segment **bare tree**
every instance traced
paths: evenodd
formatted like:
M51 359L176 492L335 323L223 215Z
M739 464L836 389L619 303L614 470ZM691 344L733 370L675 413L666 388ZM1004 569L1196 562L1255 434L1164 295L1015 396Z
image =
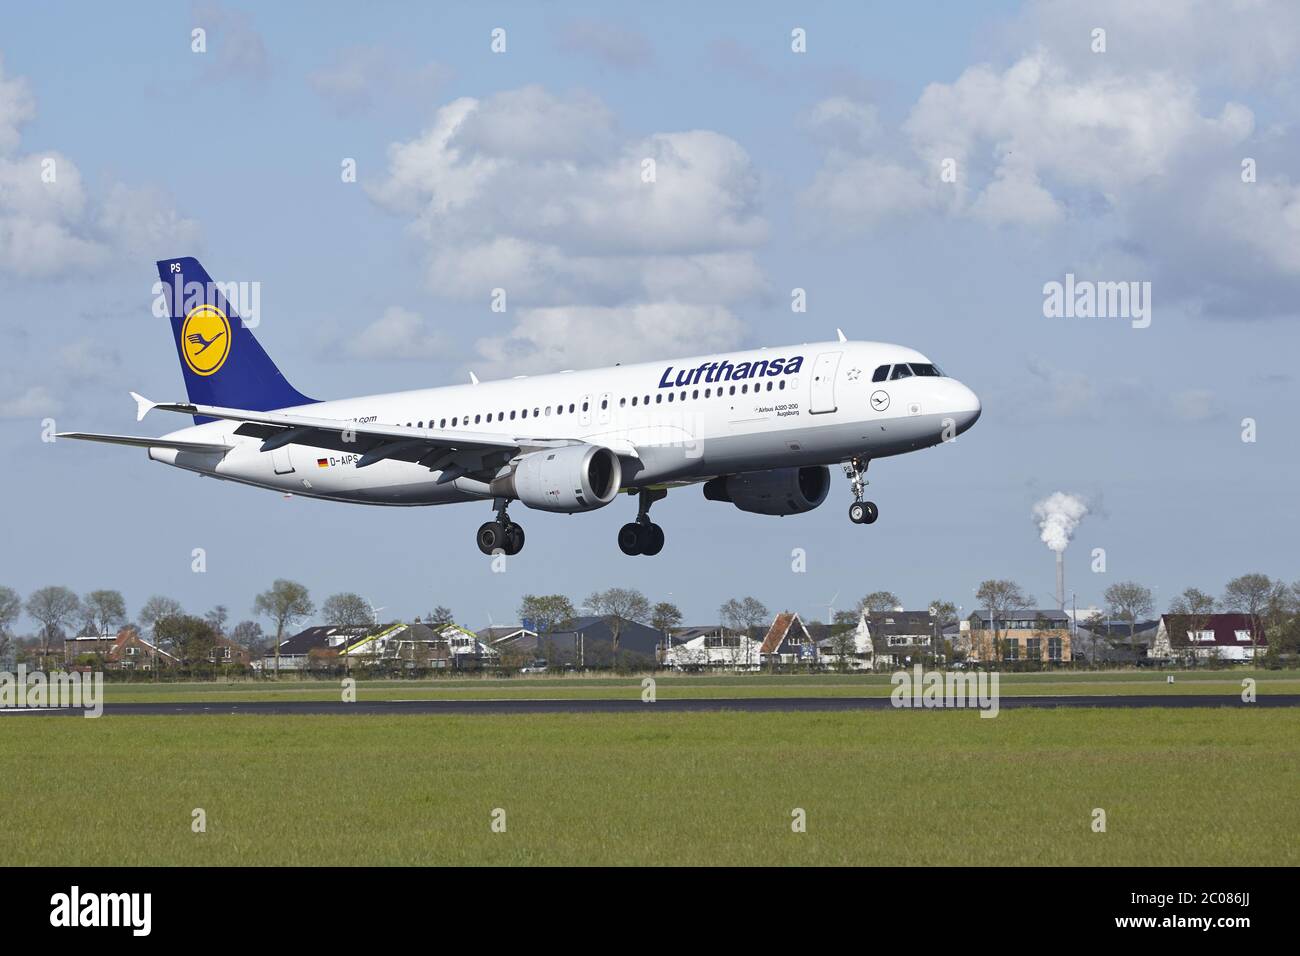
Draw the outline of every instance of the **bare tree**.
M346 630L343 646L343 652L345 659L345 667L350 673L350 656L348 652L352 638L357 631L365 632L376 624L371 606L367 600L354 592L342 592L329 597L322 606L322 613L325 623ZM412 660L414 664L414 642L413 642Z
M228 617L228 610L226 606L218 604L204 615L204 619L218 636L225 636Z
M611 632L612 640L612 663L616 668L619 664L619 650L620 638L625 622L643 623L650 616L651 610L647 598L639 590L624 588L611 588L604 591L595 592L588 596L586 603L593 611L604 619Z
M87 622L92 625L96 636L103 636L116 632L116 628L127 621L125 601L120 591L102 589L89 592L82 601L83 614Z
M426 620L429 626L436 628L445 626L454 623L454 615L450 608L440 605L436 607L427 615Z
M1260 573L1250 573L1230 580L1225 587L1221 604L1225 610L1247 614L1252 618L1250 628L1253 656L1258 654L1258 629L1257 622L1262 622L1271 606L1278 601L1285 586Z
M1106 589L1103 596L1112 617L1128 622L1130 635L1130 650L1133 654L1135 664L1137 659L1135 641L1136 624L1139 618L1153 613L1154 604L1151 590L1135 582L1117 582Z
M1187 631L1194 633L1204 630L1208 627L1216 605L1215 599L1209 594L1193 586L1185 589L1171 601L1168 614L1183 619L1167 630L1172 654L1177 639L1179 648L1186 650L1185 640ZM1185 627L1177 626L1185 623Z
M889 611L902 605L900 599L892 592L884 590L871 592L861 599L858 605L858 609L873 612L880 612Z
M1030 608L1034 602L1034 598L1026 593L1013 581L1002 579L992 579L983 581L975 593L981 608L987 610L990 616L989 627L992 633L991 644L991 656L994 663L999 660L1002 649L1002 635L1006 621L1012 616Z
M76 620L81 613L81 602L74 592L64 586L48 586L33 592L26 602L27 614L41 624L40 632L42 660L48 659L50 642L63 636L66 625L72 621Z
M743 636L740 647L744 649L744 664L749 665L754 662L749 658L752 644L751 630L766 622L769 616L768 609L757 599L751 596L740 600L730 599L720 607L720 618L725 628L740 632Z
M253 607L254 613L270 618L276 624L275 651L275 675L278 680L279 672L280 649L286 627L314 613L314 606L310 599L307 588L296 582L284 579L277 579L269 590L256 596Z
M556 630L563 630L571 626L576 613L572 603L569 598L563 595L529 595L524 596L518 609L518 613L522 624L532 623L533 629L538 635L538 652L542 654L544 649L554 645L551 636ZM577 652L579 666L585 666L584 654ZM547 649L545 653L549 656L551 652Z
M6 586L0 586L0 661L7 660L12 638L11 628L22 612L22 601L18 592Z

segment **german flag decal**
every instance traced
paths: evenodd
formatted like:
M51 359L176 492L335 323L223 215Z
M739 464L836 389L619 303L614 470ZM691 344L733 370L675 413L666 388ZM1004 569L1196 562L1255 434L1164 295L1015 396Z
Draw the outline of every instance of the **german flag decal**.
M328 459L324 458L319 458L321 459L317 459L317 463L318 467L323 468L328 467Z

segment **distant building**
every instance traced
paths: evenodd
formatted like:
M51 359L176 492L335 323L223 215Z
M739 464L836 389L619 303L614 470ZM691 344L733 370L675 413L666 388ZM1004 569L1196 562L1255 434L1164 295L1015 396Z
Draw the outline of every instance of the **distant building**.
M523 628L517 629L517 633L496 639L491 646L503 653L511 653L520 658L547 660L551 665L571 665L581 667L600 667L613 665L613 630L604 616L582 616L573 619L569 628L542 634ZM621 664L652 666L658 661L667 638L663 632L643 624L620 618L618 650Z
M849 634L842 638L835 636L826 636L816 641L818 661L824 666L839 669L862 670L872 670L875 666L874 646L868 614L861 612L857 623ZM810 626L809 631L815 634Z
M662 664L666 667L684 670L713 669L738 670L758 670L761 665L761 641L742 633L719 626L686 628L674 636L672 644L662 653ZM687 639L677 644L683 636Z
M1164 615L1160 618L1152 645L1151 656L1163 660L1183 660L1236 662L1253 660L1257 653L1261 654L1267 649L1267 640L1262 622L1257 616L1237 613L1202 615Z
M72 666L82 663L92 667L101 667L106 670L132 670L151 671L155 665L161 668L173 667L181 663L177 657L141 637L136 628L128 625L114 635L103 634L66 639L64 643L65 665Z
M930 657L936 653L938 626L936 620L928 611L891 610L870 613L868 620L877 669L904 667L922 657Z
M321 625L309 627L282 641L279 647L279 671L302 671L307 669L309 660L315 651L318 659L322 652L331 652L331 656L336 654L349 643L366 634L366 628ZM259 667L265 671L274 671L276 667L276 653L273 647L264 654Z
M1159 624L1159 620L1135 621L1131 633L1129 622L1097 616L1087 619L1079 617L1073 636L1072 647L1074 661L1084 660L1093 665L1115 664L1136 664L1154 656L1150 652Z
M397 667L472 670L498 664L500 652L473 632L454 624L431 625L413 622L392 624L374 633L361 636L348 643L343 652L352 665L390 664Z
M1059 609L1019 610L1003 619L992 620L987 610L976 611L968 617L969 624L970 660L982 663L1037 661L1052 663L1067 663L1072 660L1070 623L1070 617ZM995 636L999 646L994 647Z
M817 647L796 612L783 612L776 615L760 647L760 663L764 665L786 665L800 663L814 663L817 658Z

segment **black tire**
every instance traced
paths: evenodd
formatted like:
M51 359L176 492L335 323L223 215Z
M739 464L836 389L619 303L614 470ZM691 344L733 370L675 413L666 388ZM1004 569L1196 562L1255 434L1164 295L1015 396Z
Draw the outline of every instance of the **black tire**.
M866 524L871 524L875 522L880 514L877 505L873 502L867 501L863 503L865 510L865 515L862 522Z
M490 521L480 526L477 533L476 540L480 551L486 555L491 555L496 549L503 549L506 541L505 527L495 521Z
M624 524L618 534L618 544L623 553L630 556L634 556L641 553L642 538L640 526L635 523Z
M507 526L504 549L506 554L510 556L518 554L523 548L525 541L525 534L523 528L517 524L512 522Z
M860 502L855 502L850 506L849 515L851 522L858 524L863 524L866 514L866 509L864 503Z
M642 543L641 554L649 556L654 556L661 552L665 542L665 536L661 527L652 523L642 527Z

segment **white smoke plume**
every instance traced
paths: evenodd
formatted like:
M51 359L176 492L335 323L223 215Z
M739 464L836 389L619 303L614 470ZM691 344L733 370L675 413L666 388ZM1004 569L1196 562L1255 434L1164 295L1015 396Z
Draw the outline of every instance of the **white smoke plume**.
M1066 549L1079 523L1090 512L1087 503L1079 496L1063 492L1056 492L1034 504L1032 514L1040 529L1040 539L1052 550L1059 553Z

